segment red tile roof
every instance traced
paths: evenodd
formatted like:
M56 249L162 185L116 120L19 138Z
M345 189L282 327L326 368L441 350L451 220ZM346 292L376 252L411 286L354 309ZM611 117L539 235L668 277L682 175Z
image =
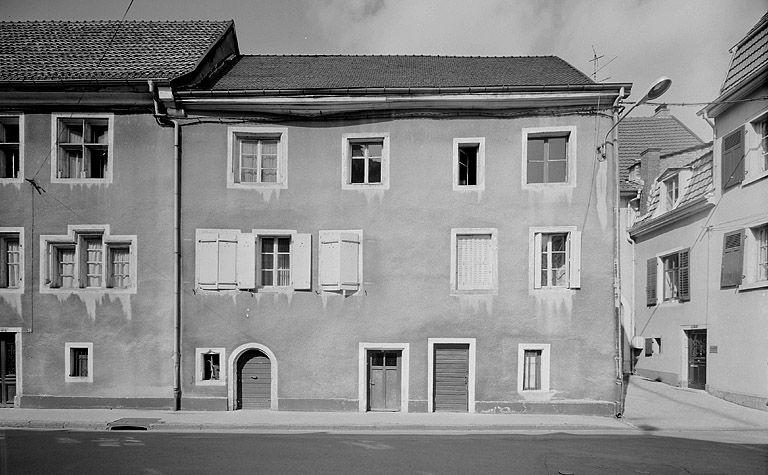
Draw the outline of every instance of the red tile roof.
M0 82L40 81L173 79L193 71L205 55L234 23L230 21L54 21L0 22Z
M640 154L649 148L658 148L661 155L669 154L702 144L703 140L694 133L674 116L653 116L649 117L628 117L621 122L618 127L619 145L619 176L621 190L634 190L638 187L628 182L629 168L640 158Z
M768 64L768 11L734 48L732 57L728 72L721 88L721 94L733 88L743 80L748 77L754 72Z
M390 56L300 55L296 56L274 55L248 55L239 57L220 73L201 87L217 90L254 90L380 88L430 88L508 86L596 85L590 78L560 58L552 56L520 57L415 56Z

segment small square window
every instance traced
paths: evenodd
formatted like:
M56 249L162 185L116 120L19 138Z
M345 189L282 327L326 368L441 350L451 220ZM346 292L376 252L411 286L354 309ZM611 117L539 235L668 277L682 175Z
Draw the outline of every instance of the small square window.
M389 134L344 134L342 138L343 142L342 167L342 189L388 189L389 185Z
M575 152L576 148L575 137L576 128L572 126L559 127L523 128L523 182L525 186L560 185L575 185Z
M65 343L65 382L93 382L93 343Z
M228 187L239 188L264 189L278 189L287 187L287 128L259 127L230 127L229 132L229 149L228 160L229 164Z
M52 163L52 182L90 181L105 182L111 182L111 124L112 120L111 116L91 115L80 117L54 115L54 139L55 145Z
M226 371L225 348L196 348L196 385L226 385Z
M0 179L16 180L21 178L21 140L20 117L0 117Z
M478 190L484 190L485 150L485 138L467 138L465 139L454 139L453 144L454 179L453 188L455 191Z
M3 232L0 228L0 289L20 289L23 277L22 255L20 233L15 232L11 233Z
M451 235L452 241L451 282L451 294L478 293L495 293L498 289L497 246L497 229L469 228L467 229L453 229Z

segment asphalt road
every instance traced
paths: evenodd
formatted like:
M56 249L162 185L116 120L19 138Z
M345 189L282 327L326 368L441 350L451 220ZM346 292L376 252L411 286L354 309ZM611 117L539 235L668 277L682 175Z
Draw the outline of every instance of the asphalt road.
M587 474L591 475L608 474L768 474L768 444L728 443L654 435L604 434L444 434L335 434L323 433L269 434L240 433L116 432L80 432L41 430L0 430L0 473L5 475L68 474L151 475L184 474L387 474L407 473L422 474Z

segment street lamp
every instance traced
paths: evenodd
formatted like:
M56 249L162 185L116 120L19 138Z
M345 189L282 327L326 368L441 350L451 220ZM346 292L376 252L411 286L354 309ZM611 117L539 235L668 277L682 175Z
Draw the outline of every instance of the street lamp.
M608 136L618 125L621 121L629 115L636 107L645 103L656 99L662 95L670 88L672 81L669 77L662 76L655 81L646 94L631 107L624 115L619 118L607 132L603 142L597 147L597 151L601 154L602 159L606 159L606 145L614 142L608 142Z

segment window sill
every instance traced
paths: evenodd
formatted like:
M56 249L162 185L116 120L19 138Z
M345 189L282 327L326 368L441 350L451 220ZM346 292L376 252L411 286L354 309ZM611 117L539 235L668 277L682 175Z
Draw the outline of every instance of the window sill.
M452 289L450 293L451 296L493 296L498 295L498 289L484 290L460 290Z
M675 307L680 306L686 302L682 301L681 301L677 299L672 299L660 302L659 306L662 307Z
M742 292L759 289L768 288L768 281L759 281L757 282L753 282L741 285L737 288L738 292Z
M541 292L542 293L573 293L578 288L560 287L540 287L538 288L532 288L533 292L537 293Z
M52 178L51 181L52 184L106 184L111 183L111 179L82 179L78 178L76 179L56 178Z
M575 188L577 184L566 182L560 182L556 183L523 183L522 189L536 190L556 188Z
M0 178L0 184L23 183L24 182L24 178Z
M485 190L484 185L460 185L454 184L453 187L453 191L464 192L480 192Z
M61 288L41 287L40 293L55 294L91 294L95 295L110 294L136 294L137 292L136 288L127 288L123 289L109 288Z
M356 184L346 183L342 185L342 190L385 190L389 189L389 183L369 184Z
M287 189L288 187L287 183L246 183L248 184L240 183L235 183L231 181L227 183L227 188L231 189L250 190L268 190Z
M226 381L222 380L197 380L196 383L197 386L226 386Z
M15 288L11 288L3 287L5 288L0 288L0 295L3 294L23 294L24 292L24 288L22 287Z
M65 378L65 382L68 383L93 383L93 382L92 378L88 377L78 377L68 376L66 377Z
M752 178L747 178L745 175L745 179L742 183L742 187L745 187L768 178L768 170L764 171Z
M522 390L518 393L522 396L524 400L529 401L549 401L556 393L556 391L550 390Z

